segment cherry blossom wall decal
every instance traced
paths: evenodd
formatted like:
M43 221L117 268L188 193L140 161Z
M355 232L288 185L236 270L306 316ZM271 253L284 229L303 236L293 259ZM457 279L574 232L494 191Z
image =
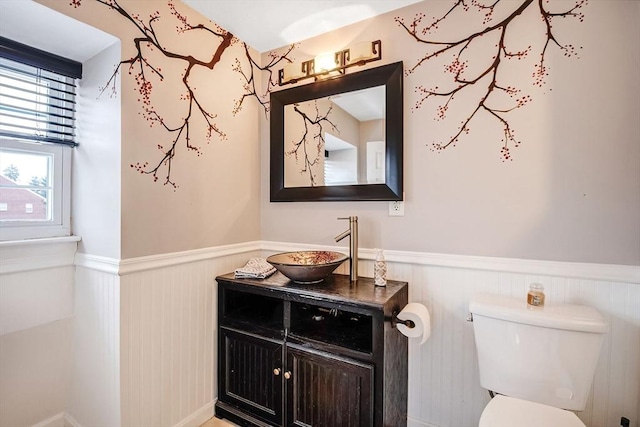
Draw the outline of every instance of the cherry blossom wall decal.
M166 2L170 12L176 23L176 32L180 34L197 31L210 38L212 48L208 56L202 59L188 53L165 47L161 40L164 35L156 29L162 14L157 10L145 18L128 10L116 0L93 0L121 16L133 26L138 34L131 42L134 46L134 55L119 62L102 91L115 92L116 78L122 70L134 78L141 105L141 114L149 123L151 127L159 125L166 131L167 139L155 144L160 154L156 160L132 163L130 167L143 174L152 176L154 181L162 179L163 183L177 189L178 185L172 178L172 165L180 150L192 151L198 156L202 156L202 148L194 140L201 139L200 135L194 137L194 133L204 127L204 138L208 144L214 137L220 140L227 140L227 135L218 121L218 115L205 106L203 99L211 95L196 89L192 75L204 68L212 73L211 78L215 78L215 71L219 69L222 57L239 41L234 35L215 24L191 24L186 15L180 12L174 0ZM240 75L243 95L232 107L233 116L240 112L247 98L256 99L267 114L269 107L269 93L275 83L273 70L284 62L291 62L289 56L294 48L294 44L281 55L271 55L269 63L261 67L259 59L254 58L248 46L242 42L243 58L235 58L233 70ZM161 114L153 104L154 82L158 84L181 85L184 91L176 101L185 111L184 116L178 119ZM179 80L165 82L161 64L165 61L181 62L184 70ZM256 73L264 73L268 82L264 91L259 90L256 81ZM76 8L81 7L83 0L71 0L70 5Z
M271 51L268 55L269 60L266 65L261 65L253 58L247 45L243 43L244 50L246 59L248 63L248 71L244 71L242 62L237 57L233 69L242 76L244 92L241 98L237 100L233 112L235 116L242 108L243 102L248 98L255 98L262 107L266 117L268 118L269 108L269 95L273 89L277 84L277 74L276 69L281 67L283 63L292 63L290 55L297 45L292 43L283 54L277 54ZM256 74L262 73L266 79L266 87L262 91L256 87Z
M507 39L515 23L535 15L543 22L544 42L531 75L535 86L544 87L549 71L546 60L550 47L558 48L566 57L577 57L577 50L572 44L561 44L554 27L557 20L569 18L584 21L582 10L589 0L577 0L570 6L560 10L553 0L489 0L485 2L478 0L454 0L450 8L440 15L427 19L426 13L418 13L409 21L397 16L394 21L416 42L425 47L425 53L415 64L406 70L407 76L415 73L430 62L442 59L446 61L445 71L451 78L446 87L418 85L415 89L418 99L413 108L415 112L432 99L439 99L441 103L437 107L436 120L445 120L457 97L461 98L476 89L479 94L472 108L449 138L441 142L433 142L430 146L432 150L439 152L455 144L470 131L472 121L482 114L502 126L501 155L502 160L512 160L511 148L520 145L520 141L508 119L509 112L526 106L532 99L530 95L523 94L521 88L505 83L506 78L500 72L509 60L521 60L530 56L533 50L532 45L514 50L509 47L523 44L522 39ZM460 25L459 35L446 39L438 39L438 31L442 25L455 18L456 14L476 12L482 20L482 26ZM486 58L486 65L471 67L470 58L477 62L478 57ZM506 95L509 100L506 104L502 98ZM500 7L500 18L495 17ZM486 43L487 37L495 43Z

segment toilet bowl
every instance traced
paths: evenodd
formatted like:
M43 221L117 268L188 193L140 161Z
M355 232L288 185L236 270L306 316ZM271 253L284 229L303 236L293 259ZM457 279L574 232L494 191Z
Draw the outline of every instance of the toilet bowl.
M554 407L520 399L500 395L496 395L485 408L481 416L479 423L479 427L586 427L584 423L572 412Z

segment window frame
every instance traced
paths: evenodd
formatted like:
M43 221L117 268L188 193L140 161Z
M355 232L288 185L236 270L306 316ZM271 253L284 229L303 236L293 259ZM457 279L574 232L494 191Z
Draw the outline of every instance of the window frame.
M71 236L71 206L72 150L77 144L76 140L68 141L56 140L52 141L24 139L19 136L5 135L0 137L0 148L16 151L53 154L53 159L51 220L45 221L18 221L6 220L0 221L0 241L19 240ZM0 36L0 58L15 62L73 79L77 81L82 79L82 63Z
M4 220L0 221L0 241L4 241L71 236L70 206L71 188L71 174L72 148L61 144L42 144L4 137L0 137L0 148L4 150L34 154L48 154L53 156L52 167L52 219L45 221L20 221Z

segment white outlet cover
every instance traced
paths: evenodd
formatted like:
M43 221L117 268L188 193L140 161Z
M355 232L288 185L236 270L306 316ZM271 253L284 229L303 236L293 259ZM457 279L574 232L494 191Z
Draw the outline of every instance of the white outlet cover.
M389 216L404 216L404 201L390 201L389 204Z

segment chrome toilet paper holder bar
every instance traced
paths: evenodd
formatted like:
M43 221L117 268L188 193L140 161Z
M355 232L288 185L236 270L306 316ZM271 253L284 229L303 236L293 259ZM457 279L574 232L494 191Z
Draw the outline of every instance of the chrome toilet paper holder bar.
M397 324L402 324L409 328L413 328L416 326L414 321L410 320L403 320L398 318L397 315L400 313L396 311L395 310L392 314L391 323L392 323L392 327L397 327Z

